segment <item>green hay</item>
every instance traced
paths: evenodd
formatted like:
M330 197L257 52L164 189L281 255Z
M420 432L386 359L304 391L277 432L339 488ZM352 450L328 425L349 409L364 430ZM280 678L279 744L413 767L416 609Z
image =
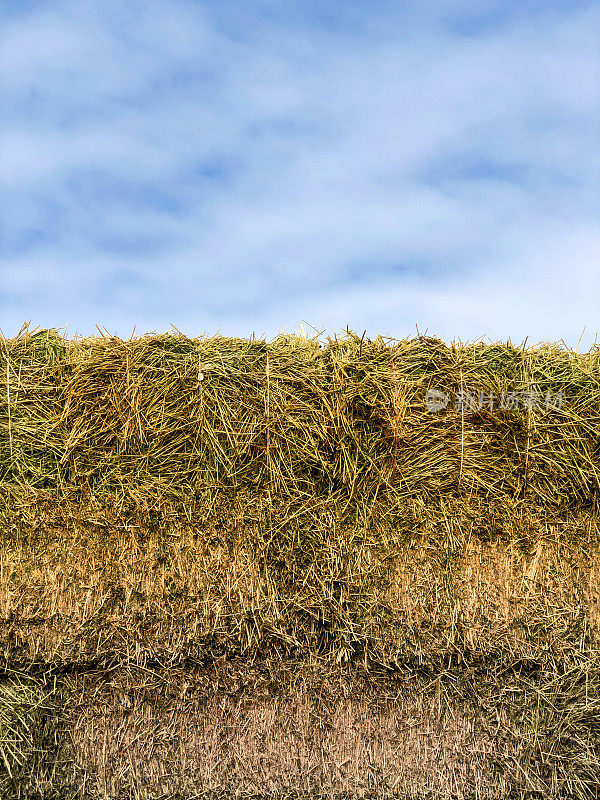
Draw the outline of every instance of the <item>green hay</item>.
M53 331L25 332L3 344L0 362L0 430L0 485L38 487L87 486L96 492L121 491L141 498L145 494L169 494L183 500L201 491L213 497L251 487L256 492L298 499L339 491L345 497L390 495L400 500L414 496L433 502L438 495L501 497L525 496L555 506L586 502L598 496L597 462L600 451L600 347L580 355L552 344L522 349L509 344L445 345L436 339L368 340L349 334L321 345L317 340L284 335L268 342L220 337L189 339L182 335L147 336L125 341L108 336L67 341ZM452 406L438 414L427 412L425 396L428 387L455 393L465 389L486 394L563 392L562 407L462 411Z
M12 800L38 800L67 799L76 796L72 774L69 770L69 759L65 755L65 732L62 717L64 701L55 680L37 679L30 675L11 672L0 678L0 792L2 797Z

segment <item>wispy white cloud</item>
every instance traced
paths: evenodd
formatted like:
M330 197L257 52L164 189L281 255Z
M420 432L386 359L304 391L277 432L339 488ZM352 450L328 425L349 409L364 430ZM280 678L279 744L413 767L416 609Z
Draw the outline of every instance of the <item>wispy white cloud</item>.
M402 337L418 326L450 338L480 336L578 339L584 325L592 337L600 328L598 191L600 187L598 88L598 9L584 3L499 5L495 2L407 5L399 15L384 5L352 3L343 24L328 23L321 4L314 18L299 6L273 3L215 5L169 0L124 5L108 0L91 5L78 0L58 0L7 16L2 77L5 107L2 157L5 255L0 274L0 328L11 333L24 319L89 332L97 321L120 333L167 328L172 323L192 334L207 330L272 333L303 320L327 329L349 326Z

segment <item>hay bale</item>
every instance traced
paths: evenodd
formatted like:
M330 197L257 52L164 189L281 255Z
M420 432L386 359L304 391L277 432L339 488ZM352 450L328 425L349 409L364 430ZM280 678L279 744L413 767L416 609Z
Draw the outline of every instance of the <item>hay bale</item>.
M107 336L67 340L55 332L26 330L0 347L0 613L0 638L5 668L25 671L4 697L16 723L0 729L6 766L21 768L37 706L27 687L35 674L53 674L63 687L62 699L49 718L72 720L71 760L91 798L163 797L143 776L143 749L133 747L142 735L152 752L168 752L172 770L155 757L151 770L168 795L224 796L257 789L260 774L278 796L293 796L295 762L276 749L287 739L300 748L317 739L322 751L305 752L302 761L330 791L386 793L393 786L434 798L484 797L492 775L506 798L591 797L600 780L600 593L598 508L600 439L600 347L579 355L559 346L516 347L510 344L447 345L432 338L369 341L349 333L326 341L284 335L269 342L218 337L190 339L178 333L125 340ZM388 681L403 681L406 717L418 711L431 739L412 742L426 754L427 767L412 773L394 741L398 696L390 697ZM222 714L216 729L212 779L195 761L205 744L188 738L197 721L209 729L199 686L212 686ZM356 733L315 733L309 684L339 721L362 714ZM263 738L265 716L277 722L269 747L270 767L251 755L253 784L230 752ZM364 758L341 754L376 725L387 731L363 781ZM105 738L116 730L138 755L113 753L123 771L110 774ZM298 715L302 735L278 717L278 696ZM57 797L70 796L76 771L73 765L68 777L50 780ZM98 725L92 700L104 693L111 724ZM477 759L453 758L453 741L478 751ZM168 686L196 685L195 696L170 696ZM8 773L16 797L35 796ZM449 713L454 722L450 739L442 732ZM124 685L134 698L121 709ZM77 742L86 748L84 760L74 757ZM167 707L148 713L148 702ZM233 713L241 726L228 729Z

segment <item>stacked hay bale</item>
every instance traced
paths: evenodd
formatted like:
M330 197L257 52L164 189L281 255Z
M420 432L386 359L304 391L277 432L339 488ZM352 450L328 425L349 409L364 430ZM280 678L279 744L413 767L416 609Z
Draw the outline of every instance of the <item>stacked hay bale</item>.
M81 797L187 797L209 792L295 794L456 797L590 797L600 782L600 617L598 517L600 433L600 348L578 355L561 346L454 345L429 338L369 341L350 334L327 342L285 335L272 341L153 335L125 341L107 336L67 341L54 331L24 332L2 343L0 425L2 649L6 673L20 669L47 699L49 682L60 689L64 737L55 736L62 770L32 770L5 749L5 785L24 796L57 790Z

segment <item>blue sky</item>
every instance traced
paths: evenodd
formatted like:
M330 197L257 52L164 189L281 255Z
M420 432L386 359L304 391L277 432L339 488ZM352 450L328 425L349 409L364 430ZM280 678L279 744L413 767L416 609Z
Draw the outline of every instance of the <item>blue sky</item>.
M25 320L82 334L94 332L97 323L122 336L177 327L188 334L271 335L305 324L328 333L346 328L400 337L426 331L444 338L559 340L588 346L600 331L600 4L587 2L494 2L490 0L411 2L360 1L250 2L169 0L9 2L3 7L2 108L2 260L0 268L0 329L12 336Z

